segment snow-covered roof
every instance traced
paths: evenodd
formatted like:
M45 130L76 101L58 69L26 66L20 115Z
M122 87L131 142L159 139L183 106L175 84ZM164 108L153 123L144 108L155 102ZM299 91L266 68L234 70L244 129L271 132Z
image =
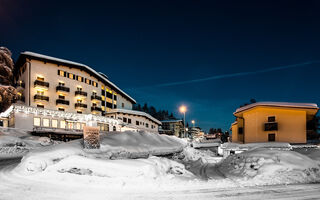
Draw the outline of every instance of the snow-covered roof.
M280 102L259 102L251 104L239 108L233 113L235 114L241 112L245 110L251 109L251 108L259 106L265 106L282 107L296 108L313 109L319 109L317 105L318 104L312 103L298 103Z
M76 67L80 67L88 71L97 76L97 77L105 82L115 89L117 90L117 92L121 93L134 103L136 103L136 101L131 97L119 88L113 83L110 81L106 75L100 72L95 71L95 70L88 66L80 63L67 60L49 56L41 54L28 51L24 51L26 52L22 52L21 55L27 56L35 58L38 58L46 60L73 66Z
M118 113L122 113L134 115L143 116L150 119L151 120L160 125L162 124L161 122L153 117L147 113L139 111L132 110L122 109L113 109L109 112L107 112L107 116L109 114Z
M160 122L165 123L171 123L178 122L182 122L182 120L174 119L170 120L163 120Z

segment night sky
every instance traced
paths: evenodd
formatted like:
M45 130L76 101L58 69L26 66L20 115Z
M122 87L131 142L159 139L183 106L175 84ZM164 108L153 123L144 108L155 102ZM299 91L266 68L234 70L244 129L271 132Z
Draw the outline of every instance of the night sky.
M119 0L107 2L97 1L44 1L0 0L0 46L5 46L12 50L15 61L21 51L31 51L83 63L108 75L111 80L141 104L147 103L159 109L166 109L175 113L176 117L182 117L178 110L179 105L184 104L188 107L187 121L195 120L197 125L207 130L211 127L227 130L234 119L233 114L236 108L254 98L258 101L279 101L320 103L319 86L320 62L320 1L195 1L163 1L123 1Z

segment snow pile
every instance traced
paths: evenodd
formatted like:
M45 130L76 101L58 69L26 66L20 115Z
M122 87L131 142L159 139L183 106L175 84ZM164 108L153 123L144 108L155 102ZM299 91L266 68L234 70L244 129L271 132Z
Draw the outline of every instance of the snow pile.
M223 149L243 150L252 150L258 148L276 149L289 150L293 149L292 148L292 147L289 143L281 142L270 142L266 143L250 143L246 144L232 143L224 143L219 146Z
M201 149L195 149L190 146L186 146L183 150L183 151L174 155L173 158L175 160L180 161L184 163L187 163L196 161L201 160L201 162L206 163L215 163L219 162L222 158L223 157L217 157L215 153L210 150L206 149L207 150Z
M33 151L23 157L22 161L17 168L19 170L26 173L44 171L48 166L56 164L66 158L73 156L81 156L93 159L114 159L137 158L146 158L150 156L171 154L182 151L184 146L184 143L173 137L150 133L125 132L119 133L115 132L102 137L100 143L101 141L100 149L83 149L82 140L77 140L55 146L51 146Z
M320 181L320 165L315 161L304 155L293 151L270 150L261 148L248 151L238 154L229 156L217 166L219 171L225 176L232 179L243 181L243 180L248 184L266 185L271 184L280 184L318 182ZM207 177L211 177L209 173Z

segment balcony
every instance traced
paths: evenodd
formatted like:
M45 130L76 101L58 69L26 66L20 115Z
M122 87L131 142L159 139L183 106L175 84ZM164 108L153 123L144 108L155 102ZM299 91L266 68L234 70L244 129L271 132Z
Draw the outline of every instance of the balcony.
M64 92L70 92L70 88L64 86L60 86L60 85L56 87L56 91L59 92L57 91Z
M49 88L49 82L45 82L40 80L35 80L34 85L36 87Z
M101 101L102 100L101 96L96 95L92 95L91 98L91 100L96 100Z
M75 95L78 96L82 96L86 97L87 96L87 92L81 91L75 91Z
M49 101L49 97L47 96L37 94L34 96L34 100L38 100Z
M21 95L18 95L17 100L18 101L26 102L25 101L25 96Z
M87 105L82 103L75 103L75 107L76 109L79 108L87 108Z
M264 131L277 131L278 129L278 123L276 122L267 122L269 123L265 123L264 126Z
M62 104L65 105L69 105L69 101L67 100L61 99L57 99L56 101L56 105Z
M97 111L101 112L102 111L101 107L93 106L91 107L91 111Z

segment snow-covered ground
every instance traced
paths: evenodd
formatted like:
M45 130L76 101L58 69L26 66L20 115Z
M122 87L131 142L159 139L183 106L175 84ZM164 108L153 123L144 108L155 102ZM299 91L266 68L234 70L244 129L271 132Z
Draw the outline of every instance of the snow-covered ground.
M254 191L269 185L281 185L303 183L320 183L320 149L315 149L312 153L304 155L294 151L263 148L262 144L240 154L232 155L224 159L217 157L212 151L193 149L186 141L170 136L165 136L152 133L144 133L126 132L124 133L114 133L101 137L101 148L97 150L83 150L81 140L31 150L28 154L23 157L21 163L14 162L10 165L5 165L0 172L0 199L86 199L90 198L97 199L121 199L125 197L132 199L192 199L200 197L209 200L209 193L226 198L234 198L237 196L228 196L224 191L232 192L248 187Z

